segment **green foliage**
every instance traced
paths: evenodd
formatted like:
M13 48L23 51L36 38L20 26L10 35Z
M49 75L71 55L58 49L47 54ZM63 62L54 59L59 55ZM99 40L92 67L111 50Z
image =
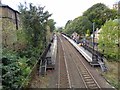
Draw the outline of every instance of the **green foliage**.
M15 51L14 52L6 49L3 50L2 64L3 62L2 71L2 83L4 90L9 90L14 88L18 88L25 79L27 75L28 75L31 70L26 61L27 61L27 58L26 57L22 58L19 57Z
M26 44L27 43L26 36L26 35L23 29L21 28L20 28L16 31L17 37L17 42L23 44L23 43Z
M62 28L64 27L59 27L58 26L57 31L61 33L64 29Z
M3 89L6 90L13 90L22 86L23 87L28 84L30 77L28 76L31 72L31 69L32 71L34 65L35 65L37 61L38 63L38 59L45 48L47 40L45 39L50 38L50 35L47 34L49 34L53 32L54 27L55 23L53 19L48 20L48 19L51 15L48 11L44 11L44 7L38 7L34 6L31 4L29 4L29 9L25 6L21 4L19 7L21 14L20 18L22 22L22 24L21 28L18 29L20 30L14 30L14 33L12 32L13 30L11 30L11 25L9 25L7 29L3 30L3 33L7 35L3 35L3 36L7 36L8 34L12 34L14 38L15 36L16 41L13 42L16 43L17 43L17 50L13 50L9 48L9 49L4 47L3 49L2 62L3 63L2 68L2 79ZM3 22L2 22L5 26L6 28L7 26L7 24ZM21 47L24 43L25 47L21 49ZM49 30L47 27L48 25L50 28ZM51 32L50 31L51 29Z
M110 9L105 5L101 3L98 3L94 5L87 10L83 13L83 16L80 16L78 17L73 20L68 20L65 26L65 30L64 28L63 32L70 35L74 32L76 32L81 36L85 36L85 35L89 37L92 32L92 23L95 23L95 31L98 27L99 30L103 24L104 25L105 22L109 20L113 20L117 18L117 11L113 9Z
M23 84L22 88L23 87L28 84L30 78L27 78L27 81L26 78L28 76L32 69L34 65L37 61L39 57L39 56L42 52L43 49L39 50L41 49L35 48L30 47L28 48L23 51L18 51L18 52L6 49L3 49L2 64L3 62L2 69L2 77L3 81L2 79L3 88L6 90L7 90L15 88L19 88L25 80L24 86Z
M84 16L79 16L81 17L76 18L72 21L69 21L66 25L66 27L64 31L65 33L72 34L74 31L82 35L84 35L87 31L89 29L91 33L92 29L92 24L88 19L88 18Z
M86 37L89 37L90 35L90 30L88 29L86 33Z
M68 20L65 26L66 29L67 27L72 21L73 20Z
M103 24L104 26L104 23L107 21L105 20L113 19L117 18L117 11L115 10L109 9L108 7L101 3L98 3L94 5L87 10L83 13L83 16L87 16L88 18L91 22L95 22L96 24L96 28L100 28Z
M41 43L45 44L43 46L45 45L46 41L46 27L48 18L52 15L47 11L44 11L44 7L40 7L40 6L37 7L33 5L31 4L33 3L29 4L29 11L24 5L20 5L19 7L21 14L21 19L23 26L24 29L26 34L26 38L28 41L28 45L32 45L34 47L40 46L38 45Z
M6 47L9 45L9 46L16 42L17 40L16 31L15 26L16 25L7 18L2 18L4 19L0 19L0 22L2 22L2 45Z
M103 25L105 26L102 26L102 29L99 36L99 42L98 40L99 44L99 47L102 53L103 49L104 51L105 56L109 58L118 60L118 56L120 55L118 52L118 45L117 47L118 41L118 33L120 33L120 31L118 29L118 20L113 20L115 21L110 20Z
M47 24L50 28L50 31L53 32L54 31L56 22L55 23L53 19L49 19L47 22Z

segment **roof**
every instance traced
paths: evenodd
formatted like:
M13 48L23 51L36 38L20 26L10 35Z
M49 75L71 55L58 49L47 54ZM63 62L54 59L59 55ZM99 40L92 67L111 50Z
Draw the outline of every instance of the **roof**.
M19 12L18 11L13 9L7 5L3 4L0 4L0 7L7 8L8 8L13 11L18 13L19 14L21 13Z

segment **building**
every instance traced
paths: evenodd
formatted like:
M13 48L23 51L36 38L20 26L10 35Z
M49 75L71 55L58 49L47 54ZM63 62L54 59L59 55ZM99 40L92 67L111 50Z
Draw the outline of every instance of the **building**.
M0 29L2 30L0 30L2 34L0 34L0 38L2 38L2 41L0 43L2 46L2 47L13 48L15 47L17 40L17 31L20 27L20 13L17 11L13 9L7 5L1 3L1 0L0 3Z
M120 8L120 1L118 3L117 1L114 5L113 3L113 9L119 10Z
M2 20L5 19L7 19L14 23L16 29L18 29L20 25L20 18L19 17L20 13L17 11L13 9L7 5L3 4L0 2L0 18L2 18Z
M114 4L113 5L113 9L119 10L118 9L118 4L116 3Z

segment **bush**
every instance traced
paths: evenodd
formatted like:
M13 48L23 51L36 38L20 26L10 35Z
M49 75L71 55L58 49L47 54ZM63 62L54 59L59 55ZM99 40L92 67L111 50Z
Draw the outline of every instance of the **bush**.
M38 56L35 54L39 52L36 51L36 52L29 50L31 51L27 50L29 51L24 51L20 53L14 51L10 51L10 50L5 49L3 50L2 63L3 63L2 68L2 80L3 88L6 90L12 89L15 88L19 88L25 80L28 75L31 71L32 68L37 60ZM25 85L29 82L27 81L31 78L27 78L29 79L23 84Z
M118 58L119 54L118 49L119 49L117 45L119 43L118 40L119 36L118 38L118 33L120 33L120 30L118 28L118 20L111 20L107 21L104 25L105 26L102 26L102 29L101 29L98 42L99 42L99 48L102 52L104 49L104 53L108 60L109 59L113 59L118 61L119 59Z

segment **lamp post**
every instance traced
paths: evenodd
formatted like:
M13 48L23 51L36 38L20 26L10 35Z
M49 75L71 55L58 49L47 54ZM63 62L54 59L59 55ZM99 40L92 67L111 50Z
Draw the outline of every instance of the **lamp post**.
M94 42L95 32L94 34L95 27L95 23L93 23L93 37L92 38L93 48L92 61L93 62L95 62L95 58L94 47Z

